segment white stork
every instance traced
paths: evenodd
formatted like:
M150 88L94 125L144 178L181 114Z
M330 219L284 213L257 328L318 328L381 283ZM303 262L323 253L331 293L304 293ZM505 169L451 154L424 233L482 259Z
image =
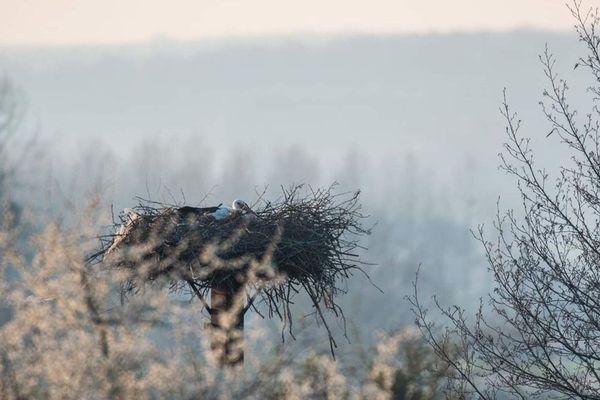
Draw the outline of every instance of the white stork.
M227 219L237 214L241 213L243 218L248 218L252 219L256 218L256 215L252 209L248 205L245 201L238 199L233 201L231 208L225 207L220 207L211 214L216 220L220 220Z

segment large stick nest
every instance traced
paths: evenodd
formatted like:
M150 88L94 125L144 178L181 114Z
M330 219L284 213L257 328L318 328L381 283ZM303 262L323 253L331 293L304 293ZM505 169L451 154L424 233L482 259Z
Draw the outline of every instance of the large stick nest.
M173 206L142 200L134 209L120 215L120 221L114 225L116 234L103 236L101 250L90 258L108 268L124 269L130 272L130 278L123 287L128 291L134 291L143 283L150 281L167 281L173 289L188 285L209 309L203 298L211 288L244 285L248 294L248 307L252 306L256 295L268 306L269 316L277 315L287 324L291 334L291 297L303 290L311 299L317 315L328 329L333 350L334 342L322 312L323 307L343 318L343 312L335 302L334 297L345 290L345 282L355 270L362 271L363 262L359 258L359 237L370 232L361 224L365 216L360 212L359 192L335 194L333 186L322 190L305 189L302 185L283 190L283 195L276 201L270 202L260 198L255 208L256 218L251 219L241 213L224 220L216 220L211 214L216 207L201 208Z

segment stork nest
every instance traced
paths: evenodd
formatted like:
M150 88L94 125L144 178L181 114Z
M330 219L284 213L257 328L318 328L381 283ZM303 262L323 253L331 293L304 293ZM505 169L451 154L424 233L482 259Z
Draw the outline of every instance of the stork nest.
M266 304L270 317L279 316L292 335L290 304L294 295L303 291L311 298L317 317L326 325L333 351L335 344L322 309L327 309L343 319L343 312L335 301L335 297L346 290L345 281L356 271L362 271L365 264L359 257L360 237L371 232L361 224L364 219L359 202L359 192L334 194L334 186L319 190L298 186L284 190L279 200L272 202L261 199L255 207L256 219L240 213L223 220L217 220L210 215L217 207L198 208L168 205L142 200L134 209L120 215L120 221L115 224L116 234L101 236L101 249L89 258L92 263L98 263L107 268L123 269L129 271L129 278L122 287L125 293L135 292L140 285L149 281L169 283L171 289L180 289L187 285L208 307L204 299L210 289L244 285L248 296L248 303L244 312L250 307L260 313L254 302L255 298Z

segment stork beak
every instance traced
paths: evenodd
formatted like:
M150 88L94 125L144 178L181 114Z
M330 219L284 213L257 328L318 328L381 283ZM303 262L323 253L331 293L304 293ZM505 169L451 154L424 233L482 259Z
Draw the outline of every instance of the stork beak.
M245 203L242 207L242 209L246 212L250 213L254 213L254 211L246 204Z

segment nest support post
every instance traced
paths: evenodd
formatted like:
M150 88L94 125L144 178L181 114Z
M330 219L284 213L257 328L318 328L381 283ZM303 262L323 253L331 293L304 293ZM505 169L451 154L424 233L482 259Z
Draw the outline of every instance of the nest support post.
M222 366L228 366L230 367L242 365L244 360L244 311L245 291L244 284L239 282L234 278L230 278L211 289L211 349L216 357L218 362Z

